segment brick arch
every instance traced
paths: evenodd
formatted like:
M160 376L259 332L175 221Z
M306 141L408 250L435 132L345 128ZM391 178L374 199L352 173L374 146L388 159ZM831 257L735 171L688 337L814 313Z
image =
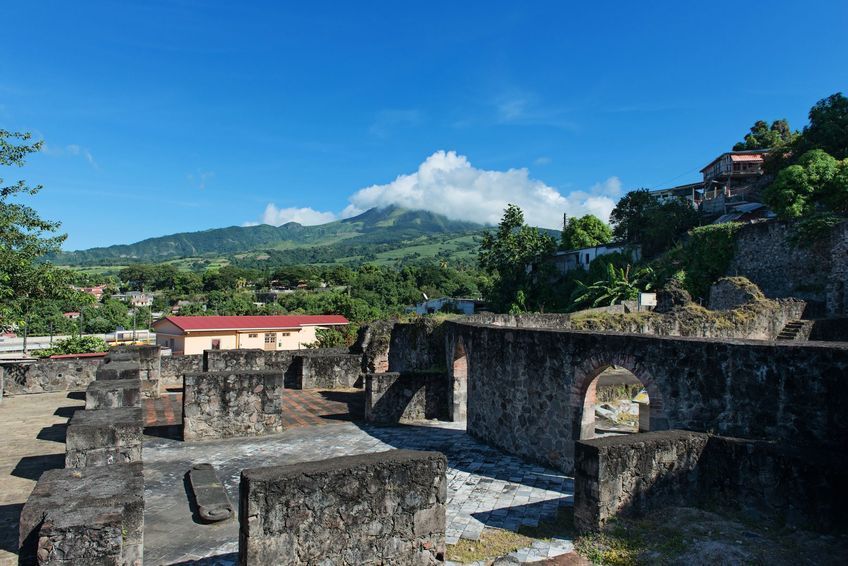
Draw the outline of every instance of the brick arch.
M647 392L649 400L650 421L649 430L663 430L668 428L668 420L665 415L663 398L656 381L650 371L640 365L631 355L616 352L606 356L593 356L574 369L574 379L570 395L570 402L574 419L573 433L575 440L585 439L594 437L594 424L595 418L593 408L595 397L595 389L597 385L599 375L605 370L612 366L619 366L631 372L643 385Z
M457 422L462 422L467 420L468 373L468 356L466 347L461 337L457 337L453 343L453 347L449 374L450 376L450 387L449 391L450 401L450 409L451 420Z

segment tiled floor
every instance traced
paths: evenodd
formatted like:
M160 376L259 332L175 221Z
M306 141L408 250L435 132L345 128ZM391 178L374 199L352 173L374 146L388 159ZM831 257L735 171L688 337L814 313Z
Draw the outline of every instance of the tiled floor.
M535 525L541 520L554 518L561 506L571 505L573 481L553 470L528 464L519 459L477 442L467 435L462 426L451 424L381 427L357 423L342 423L334 427L300 427L269 437L194 443L186 443L164 438L151 439L144 446L146 488L145 543L146 561L159 564L180 563L218 555L216 560L204 560L204 564L231 564L237 547L238 527L234 520L212 525L200 525L193 521L183 482L183 476L193 462L208 462L214 464L232 502L237 502L240 471L245 468L323 459L335 456L382 451L397 448L443 451L448 459L448 508L447 543L455 543L460 537L476 539L486 526L515 530L521 525ZM572 551L571 540L555 540L537 543L515 555L527 560L536 560Z

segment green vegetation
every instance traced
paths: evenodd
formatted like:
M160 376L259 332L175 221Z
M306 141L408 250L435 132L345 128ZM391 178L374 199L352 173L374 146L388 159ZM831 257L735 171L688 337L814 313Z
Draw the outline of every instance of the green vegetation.
M692 230L687 241L672 248L669 252L655 260L652 264L660 276L660 280L664 281L672 277L679 278L686 289L695 298L707 299L711 285L725 274L734 253L736 232L742 227L737 222L698 227Z
M736 143L733 147L733 151L739 151L769 149L774 149L784 147L790 145L796 140L799 135L797 131L792 131L787 120L781 119L772 122L770 127L766 121L759 120L751 127L749 133L745 135L744 141Z
M617 267L610 262L606 266L606 278L593 281L590 285L577 279L577 288L572 295L572 309L576 310L580 308L606 306L613 305L625 300L636 300L640 292L650 291L653 287L655 276L654 270L648 266L634 270L631 275L632 266L628 264L624 267Z
M564 222L564 226L561 237L560 248L564 250L570 250L600 245L608 243L612 240L612 232L609 226L600 219L593 215L588 214L578 218L569 218Z
M41 219L33 208L15 200L23 197L34 196L43 188L39 186L30 186L23 180L4 186L0 177L0 329L25 326L30 317L45 301L57 299L69 299L72 294L69 289L67 272L39 260L47 254L58 251L67 235L54 233L59 227L59 223ZM28 143L31 134L11 132L0 129L0 167L22 167L27 156L40 150L43 142Z
M524 224L524 214L518 206L509 204L495 234L485 234L480 247L479 260L480 266L491 279L483 294L492 307L500 311L520 312L545 308L543 294L537 290L549 282L544 276L542 260L551 255L556 246L552 237ZM527 266L537 266L537 273L528 272Z
M251 254L241 257L242 261L267 261L270 265L293 264L320 264L351 261L359 255L366 262L378 254L410 246L430 245L443 241L446 236L462 236L484 232L484 227L476 223L451 220L443 216L425 211L411 211L396 207L387 207L382 209L371 209L358 216L316 226L304 226L291 222L278 227L266 225L226 228L178 234L144 240L133 244L112 246L81 251L63 253L54 257L58 263L83 266L135 262L159 262L182 258L200 258L209 261L221 261L222 257L231 261L240 254Z
M781 170L764 192L764 198L782 218L795 218L808 217L820 211L830 211L840 213L848 213L848 158L839 161L821 149L814 149L806 152L798 158L796 163Z
M108 350L107 344L100 338L89 336L72 336L65 339L57 341L52 348L37 350L32 353L37 357L45 358L55 355L101 352Z
M627 193L618 203L611 213L610 218L613 228L613 234L617 240L641 245L643 257L652 258L667 249L682 238L689 230L698 225L699 221L698 212L689 201L678 198L661 201L646 189L638 189Z

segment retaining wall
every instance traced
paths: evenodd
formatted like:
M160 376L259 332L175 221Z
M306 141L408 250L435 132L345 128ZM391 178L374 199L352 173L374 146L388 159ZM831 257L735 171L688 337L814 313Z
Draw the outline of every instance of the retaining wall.
M342 565L379 564L443 564L445 550L446 458L441 453L393 450L387 452L344 457L292 465L244 470L241 477L239 515L240 526L239 547L239 564L338 564Z
M95 378L96 372L101 363L102 358L77 358L57 360L42 359L23 362L5 363L0 366L4 374L3 385L5 394L13 395L18 394L64 391L83 391Z

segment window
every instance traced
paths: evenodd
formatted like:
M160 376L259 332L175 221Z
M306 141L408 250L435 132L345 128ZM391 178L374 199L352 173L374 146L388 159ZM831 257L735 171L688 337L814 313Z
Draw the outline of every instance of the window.
M220 350L220 339L212 339L212 341L211 345L213 350Z
M248 336L250 338L257 338L258 336L258 334L256 333L249 333Z
M276 333L266 333L264 336L264 343L267 344L272 344L276 343Z
M286 337L291 335L290 334L289 332L283 332L281 333L280 333L282 337Z

